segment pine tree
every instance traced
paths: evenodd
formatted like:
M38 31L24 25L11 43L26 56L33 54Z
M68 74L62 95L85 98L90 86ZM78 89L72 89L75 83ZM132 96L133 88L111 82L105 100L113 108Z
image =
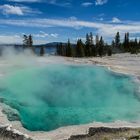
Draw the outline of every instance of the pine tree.
M24 50L26 48L28 48L28 36L27 35L23 35L23 46Z
M129 38L129 33L125 33L124 42L123 43L124 49L127 53L128 52L130 51Z
M95 45L97 53L98 56L99 44L99 37L97 33L95 40Z
M137 38L135 38L134 45L134 47L137 47L138 45Z
M68 42L66 48L66 56L71 57L72 55L72 50L70 40L68 38Z
M56 49L56 53L57 55L61 55L60 50L61 50L59 44L57 44Z
M28 48L32 50L34 53L33 42L32 35L26 36L28 35L24 35L23 38L23 48L26 48L24 49Z
M90 37L87 33L86 37L85 48L85 54L88 58L89 57L91 53L89 52L91 52L90 49L90 45L91 39L90 41Z
M90 43L91 47L94 43L93 39L93 35L91 31L89 37Z
M28 37L28 45L29 49L30 49L34 52L35 51L33 45L33 41L31 33Z
M98 53L101 58L102 57L104 53L104 43L102 35L99 42L99 46Z
M90 38L89 34L86 34L86 44L88 44L89 46L90 42Z
M29 46L27 47L32 48L33 46L33 41L31 33L28 38L28 44Z
M44 56L45 52L45 51L44 47L41 47L40 50L40 56Z
M89 37L90 38L90 42L89 51L90 54L88 55L93 56L93 54L96 54L92 51L94 51L93 47L94 47L93 35L91 31Z
M136 52L137 54L139 52L139 48L137 38L135 38L134 45Z
M139 53L140 51L140 39L138 45Z
M115 37L115 46L116 48L120 48L121 43L120 42L120 35L118 31Z
M76 47L76 57L84 57L85 55L84 49L84 45L81 39L78 39Z
M108 56L112 56L112 50L109 46L107 53Z
M93 44L92 51L92 56L96 57L98 53L97 47L94 45Z
M115 41L113 40L111 45L113 49L114 47L115 49Z
M96 35L96 46L98 49L99 45L99 37L100 36Z

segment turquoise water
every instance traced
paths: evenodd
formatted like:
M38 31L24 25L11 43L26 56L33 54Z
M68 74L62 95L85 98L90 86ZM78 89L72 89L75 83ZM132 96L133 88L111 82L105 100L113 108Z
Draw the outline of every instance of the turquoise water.
M9 75L4 79L2 81L3 88L1 87L0 93L0 97L3 97L5 103L18 110L21 121L24 127L30 130L34 131L39 130L49 131L63 126L89 123L94 121L105 122L110 122L118 120L133 121L140 120L140 102L138 96L137 87L136 83L133 82L132 77L127 76L113 73L102 67L92 66L82 66L60 65L51 65L51 64L46 67L38 68L31 68L27 69L19 70Z

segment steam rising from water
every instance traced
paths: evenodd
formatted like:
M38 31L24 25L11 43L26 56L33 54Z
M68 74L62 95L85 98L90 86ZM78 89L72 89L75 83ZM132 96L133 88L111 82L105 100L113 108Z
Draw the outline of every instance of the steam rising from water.
M39 57L35 55L34 54L31 50L26 49L26 50L19 49L19 50L14 49L14 47L10 46L12 47L3 47L0 58L0 75L2 76L4 74L15 71L21 69L35 67L41 67L49 63L54 63L52 64L61 63L65 63L66 61L64 59L56 57L51 56L47 57L47 55L43 57Z
M137 86L132 82L132 78L126 76L113 73L104 68L100 67L93 66L71 65L61 64L66 63L63 59L59 61L60 60L50 57L38 58L28 52L18 54L4 53L9 54L7 57L3 56L2 58L4 62L8 62L6 66L2 66L7 72L7 76L6 76L1 79L1 83L3 90L1 90L0 95L4 100L6 104L7 104L18 110L22 124L29 130L52 130L62 126L87 123L95 121L108 122L118 120L135 121L140 119L140 115L139 110L140 103L135 94ZM10 70L6 70L7 68Z

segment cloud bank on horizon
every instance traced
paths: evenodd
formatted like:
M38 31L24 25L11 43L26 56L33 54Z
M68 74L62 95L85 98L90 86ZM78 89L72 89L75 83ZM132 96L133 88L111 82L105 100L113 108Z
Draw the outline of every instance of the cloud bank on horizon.
M9 40L9 43L22 43L22 34L33 34L34 39L36 44L58 41L67 41L68 38L70 38L72 42L75 42L77 38L84 38L87 32L93 32L94 35L98 34L103 36L109 43L118 30L122 35L126 32L130 32L132 39L135 35L135 37L140 38L140 8L139 10L140 1L136 0L130 1L132 0L120 0L116 1L112 0L83 0L79 1L69 0L0 0L0 30L1 28L0 37L0 43L7 43L7 40Z

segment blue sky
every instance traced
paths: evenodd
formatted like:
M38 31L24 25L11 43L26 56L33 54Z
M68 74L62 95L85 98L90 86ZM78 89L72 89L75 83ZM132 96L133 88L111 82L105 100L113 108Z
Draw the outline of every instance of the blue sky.
M67 41L68 38L70 38L71 42L75 42L79 38L85 39L85 34L88 32L93 32L94 35L98 34L103 36L106 41L109 42L113 39L115 32L119 31L123 37L124 32L131 32L131 38L137 37L139 40L140 34L140 0L0 0L0 43L22 43L22 38L23 34L32 34L34 38L34 44L40 44L49 42L62 41Z

